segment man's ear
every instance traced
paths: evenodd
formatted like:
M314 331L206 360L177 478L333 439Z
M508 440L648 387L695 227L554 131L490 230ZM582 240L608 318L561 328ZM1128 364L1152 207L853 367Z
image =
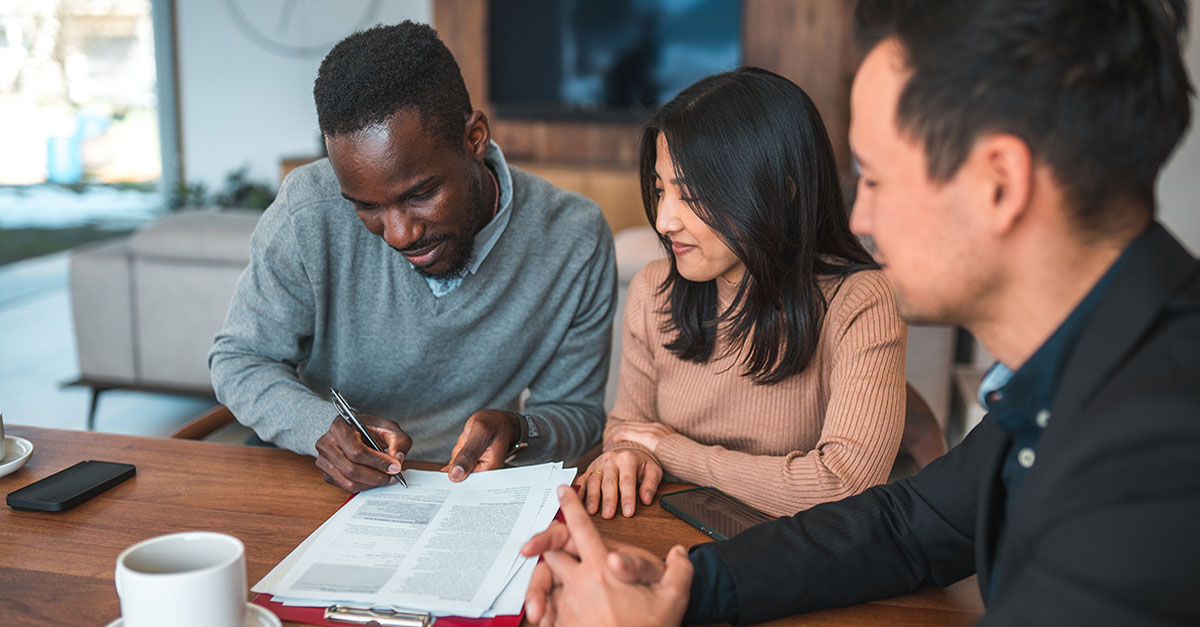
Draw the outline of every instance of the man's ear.
M1028 210L1032 198L1034 181L1034 167L1031 150L1026 142L1017 136L1009 134L984 135L978 139L968 158L968 166L973 169L979 185L977 192L985 196L980 200L988 209L988 221L993 231L999 233L1008 233Z
M482 161L486 154L490 141L490 127L486 115L480 110L474 110L467 119L465 125L466 135L465 133L466 149L476 160Z

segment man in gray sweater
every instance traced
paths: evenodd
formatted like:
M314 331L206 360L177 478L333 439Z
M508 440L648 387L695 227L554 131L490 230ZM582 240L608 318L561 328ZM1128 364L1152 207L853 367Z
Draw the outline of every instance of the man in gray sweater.
M208 357L218 399L263 439L303 454L314 454L326 480L352 492L393 482L404 458L445 461L452 480L499 466L515 451L523 463L577 457L600 440L616 284L612 234L595 203L507 165L482 112L472 109L457 63L431 27L407 22L358 32L337 44L322 63L313 91L329 157L290 173L251 239L251 261L237 286L226 322ZM336 412L326 393L338 387L386 453L373 451ZM517 414L518 398L529 390L523 410Z

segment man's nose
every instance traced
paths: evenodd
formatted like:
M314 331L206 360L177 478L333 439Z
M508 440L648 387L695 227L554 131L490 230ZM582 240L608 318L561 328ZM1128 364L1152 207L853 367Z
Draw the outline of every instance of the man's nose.
M383 209L383 231L381 235L387 244L395 249L402 250L409 248L420 240L423 232L419 222L398 209L392 208Z
M853 233L857 235L871 235L870 210L867 203L863 201L861 192L857 196L851 209L850 218L850 228Z

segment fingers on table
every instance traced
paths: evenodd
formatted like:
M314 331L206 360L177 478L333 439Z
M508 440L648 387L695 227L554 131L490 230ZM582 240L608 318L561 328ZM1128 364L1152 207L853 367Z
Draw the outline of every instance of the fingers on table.
M647 505L652 504L654 497L663 478L663 472L661 468L657 463L650 462L643 465L641 476L641 494L642 502Z
M616 461L618 472L617 484L622 511L625 517L633 517L637 504L637 488L640 460L633 455L628 454L619 456Z
M621 471L614 458L619 457L615 455L605 463L605 471L600 480L602 497L601 500L601 514L603 518L610 519L614 516L616 509L616 503L619 496L619 486L618 479Z
M581 489L579 494L586 504L586 509L589 514L595 514L598 510L602 494L601 485L607 453L593 462L589 467L586 475L580 478Z

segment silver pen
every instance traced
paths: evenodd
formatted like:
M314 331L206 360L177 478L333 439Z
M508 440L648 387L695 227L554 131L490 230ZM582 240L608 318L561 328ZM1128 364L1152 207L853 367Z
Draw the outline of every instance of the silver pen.
M330 386L331 400L338 412L340 416L357 430L365 442L375 450L382 453L387 454L386 450L381 447L374 439L359 419L357 414L353 408L347 403L337 389ZM398 471L394 476L397 478L400 484L407 488L407 483L401 471Z

